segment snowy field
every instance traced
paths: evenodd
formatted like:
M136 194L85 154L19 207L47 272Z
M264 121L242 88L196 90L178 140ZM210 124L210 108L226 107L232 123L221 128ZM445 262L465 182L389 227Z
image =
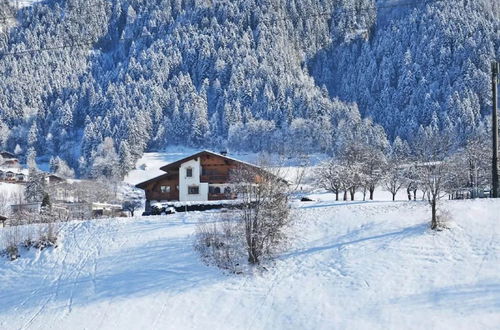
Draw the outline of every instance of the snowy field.
M195 224L199 221L212 221L217 213L190 213L167 216L64 223L61 232L60 246L52 250L25 253L15 263L0 259L0 329L385 329L499 329L500 319L500 201L486 200L444 202L454 218L452 229L437 233L428 230L428 206L422 202L333 202L327 194L317 194L321 201L294 204L294 239L288 248L268 270L249 275L227 275L200 262L192 247Z

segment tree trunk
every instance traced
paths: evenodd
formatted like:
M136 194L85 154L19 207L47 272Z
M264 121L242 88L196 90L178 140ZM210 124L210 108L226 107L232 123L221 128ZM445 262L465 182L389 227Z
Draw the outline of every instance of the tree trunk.
M351 201L354 201L355 189L352 189L351 187L350 191Z
M417 199L417 189L414 189L413 192L415 202Z
M395 200L396 193L392 193L392 201L396 201Z
M407 194L409 202L410 201L412 200L411 191L409 187L407 189Z
M436 201L434 197L431 202L432 218L431 225L431 229L436 230L438 226L437 225L436 205Z
M347 201L347 190L344 190L344 194L343 199L345 201Z
M373 186L374 187L370 187L369 192L369 199L372 200L374 199L374 193L375 187Z
M248 248L248 261L249 263L254 265L259 263L258 256L258 254L255 240L250 238L250 242Z
M338 189L335 193L336 197L336 201L339 201L339 193Z
M253 265L255 265L259 263L255 253L254 249L249 249L249 251L248 262Z

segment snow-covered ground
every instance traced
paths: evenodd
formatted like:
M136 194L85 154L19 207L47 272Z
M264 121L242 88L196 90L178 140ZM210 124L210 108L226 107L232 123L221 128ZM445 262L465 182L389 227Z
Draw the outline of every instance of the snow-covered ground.
M500 326L500 201L488 200L466 201L446 201L444 205L454 217L451 231L433 232L427 229L429 212L424 202L333 202L327 194L316 194L322 201L294 204L294 239L288 248L268 270L250 275L226 275L217 269L203 265L192 248L193 235L197 221L211 221L219 214L214 212L179 214L167 216L65 223L61 229L60 247L52 250L24 253L23 257L14 262L0 260L0 329L348 329L494 329Z
M0 215L7 215L10 211L10 204L14 204L19 203L20 200L23 200L25 186L21 184L13 183L0 182L0 203L3 203L0 206Z
M0 182L0 193L5 194L18 194L23 192L24 190L24 185L19 184L15 183Z

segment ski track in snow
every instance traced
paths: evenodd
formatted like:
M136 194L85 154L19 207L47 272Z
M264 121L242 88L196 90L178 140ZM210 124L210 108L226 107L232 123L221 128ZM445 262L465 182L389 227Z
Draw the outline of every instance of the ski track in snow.
M325 201L297 204L293 211L294 222L290 245L266 270L249 275L229 275L201 263L191 245L197 220L210 221L218 214L195 212L170 216L73 222L62 224L59 248L38 252L30 251L14 262L0 260L0 329L297 329L398 329L402 328L421 329L495 329L500 327L500 204L497 200L445 202L454 219L450 230L435 233L428 229L429 208L422 202L339 202Z

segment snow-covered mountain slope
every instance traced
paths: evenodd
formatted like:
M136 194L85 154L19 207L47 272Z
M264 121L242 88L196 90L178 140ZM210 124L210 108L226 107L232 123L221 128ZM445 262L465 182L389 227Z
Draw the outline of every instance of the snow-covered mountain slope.
M296 154L316 152L339 153L339 143L359 131L362 135L386 139L378 124L382 125L391 140L398 136L413 142L418 139L420 126L450 130L462 145L471 135L487 131L486 121L491 111L490 62L498 58L500 39L498 35L499 10L497 0L460 1L452 0L440 1L378 1L378 10L373 10L374 0L313 1L260 0L209 1L47 0L18 11L16 24L0 42L0 147L13 151L18 144L24 152L33 144L38 156L60 156L82 175L89 175L96 157L96 152L107 136L113 138L115 148L131 152L135 161L146 151L162 150L165 146L179 144L195 147L228 146L234 150ZM360 118L370 118L361 124Z
M325 197L323 202L296 203L293 240L288 248L268 270L252 275L223 275L219 270L202 264L191 247L196 221L211 221L218 213L192 213L161 217L74 222L65 224L61 230L61 244L57 249L25 255L15 262L0 260L0 329L296 329L492 329L500 325L500 203L492 200L445 202L454 218L452 229L437 233L427 230L428 207L422 202L330 202Z

